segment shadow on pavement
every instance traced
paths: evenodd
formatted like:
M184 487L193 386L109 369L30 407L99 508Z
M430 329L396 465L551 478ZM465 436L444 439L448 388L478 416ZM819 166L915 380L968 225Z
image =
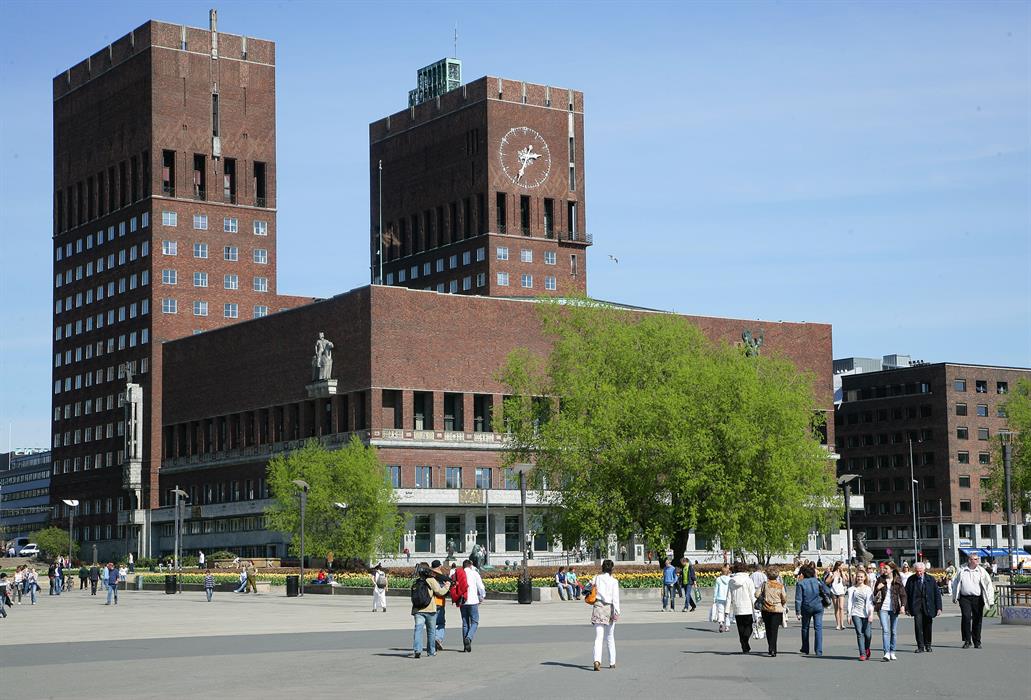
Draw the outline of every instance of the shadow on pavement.
M543 662L539 665L546 666L556 666L581 670L586 671L593 671L593 665L588 665L568 663L552 661L546 661L548 662Z

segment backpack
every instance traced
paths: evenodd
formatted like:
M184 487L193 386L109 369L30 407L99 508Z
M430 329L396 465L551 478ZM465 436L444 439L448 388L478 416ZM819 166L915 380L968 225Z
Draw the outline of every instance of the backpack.
M387 585L387 581L386 576L382 571L378 571L376 575L375 582L377 589L385 589Z
M419 577L413 583L411 589L411 601L415 609L421 610L429 606L432 601L431 591L425 578Z

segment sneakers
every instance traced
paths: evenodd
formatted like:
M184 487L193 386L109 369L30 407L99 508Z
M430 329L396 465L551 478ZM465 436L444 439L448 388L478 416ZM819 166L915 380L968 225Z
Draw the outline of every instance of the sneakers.
M890 653L886 653L883 655L882 662L890 662L891 658Z
M963 643L962 648L965 649L971 648L972 646L971 642L967 641Z
M615 663L611 663L609 668L611 669L615 669L616 668L616 664Z
M890 659L893 661L897 661L897 657L894 651L893 651L891 652L890 653Z
M868 657L867 658L866 654L860 654L858 658L859 658L859 661L866 661Z
M419 652L415 652L414 654L414 658L417 659L418 659L421 657L421 653Z

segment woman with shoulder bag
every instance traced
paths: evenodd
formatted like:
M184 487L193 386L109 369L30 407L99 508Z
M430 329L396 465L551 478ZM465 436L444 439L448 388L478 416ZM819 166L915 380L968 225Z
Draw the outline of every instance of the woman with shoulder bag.
M835 622L835 630L844 630L846 620L845 609L845 598L847 591L843 577L842 562L838 561L833 566L824 579L824 583L830 590L833 597L833 602Z
M600 671L603 651L603 641L607 645L610 668L616 668L616 651L614 637L614 626L620 615L620 606L619 583L612 575L614 564L612 560L605 559L602 564L602 573L594 577L590 594L594 599L591 610L591 622L595 631L593 665L594 671Z
M811 622L814 628L815 644L815 652L817 656L822 656L823 650L822 646L823 630L822 617L825 608L830 606L830 592L822 581L816 577L816 569L811 563L802 567L801 572L802 578L797 581L794 600L796 617L801 621L801 631L802 645L800 652L804 655L809 655L809 629Z
M879 617L882 631L883 662L898 660L895 653L897 635L897 627L899 615L904 613L907 603L906 592L896 566L892 561L885 569L885 573L877 580L873 590L873 604L875 611Z
M765 627L768 646L768 655L776 658L778 632L782 622L787 603L786 593L778 572L775 567L769 567L766 571L767 580L756 594L758 600L761 617Z

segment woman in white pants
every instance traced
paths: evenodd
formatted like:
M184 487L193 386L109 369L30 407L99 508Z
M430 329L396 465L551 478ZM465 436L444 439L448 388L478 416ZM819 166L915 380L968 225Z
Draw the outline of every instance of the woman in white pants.
M596 595L595 603L592 607L591 622L595 630L594 655L594 671L600 671L603 651L603 642L607 645L610 668L616 668L616 651L614 637L614 626L620 615L620 601L618 581L612 576L614 565L613 561L607 559L602 562L602 573L596 576L593 581L593 590Z
M388 578L380 563L371 572L373 587L373 604L372 611L377 612L380 608L385 614L386 610L386 599L388 587Z

